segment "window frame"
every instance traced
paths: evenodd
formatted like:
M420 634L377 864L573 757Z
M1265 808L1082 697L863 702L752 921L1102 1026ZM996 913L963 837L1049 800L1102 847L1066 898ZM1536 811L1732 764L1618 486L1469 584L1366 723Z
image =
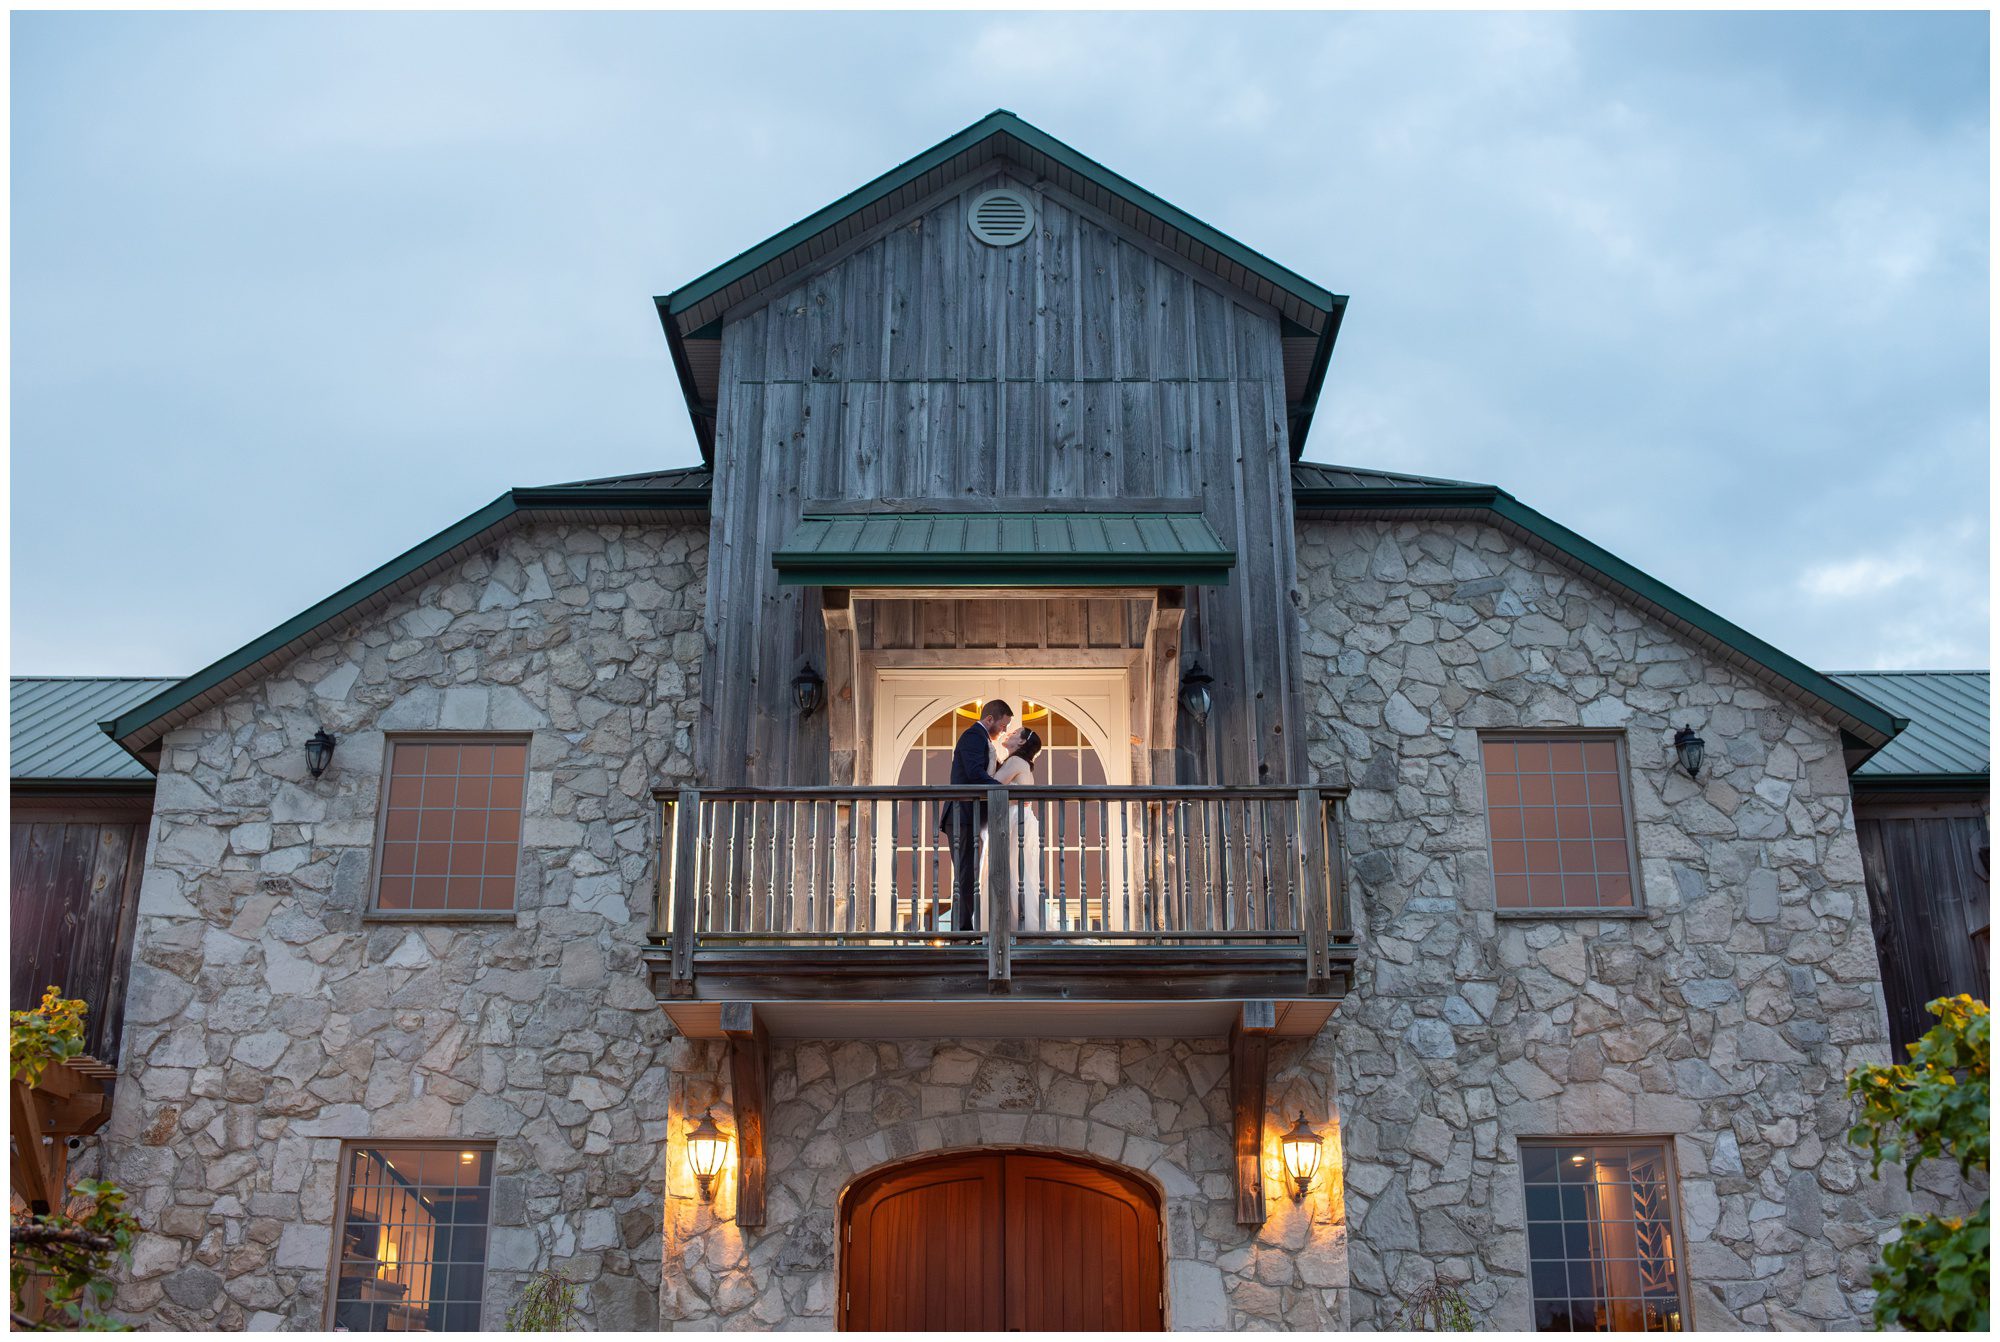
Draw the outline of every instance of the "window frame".
M1522 1242L1524 1279L1528 1287L1529 1313L1525 1331L1539 1336L1534 1317L1534 1257L1528 1231L1526 1161L1524 1152L1529 1149L1574 1146L1605 1146L1628 1148L1655 1146L1662 1151L1666 1172L1668 1220L1675 1238L1676 1251L1674 1263L1681 1313L1681 1334L1696 1331L1693 1316L1688 1247L1680 1190L1681 1178L1675 1134L1542 1134L1516 1136L1517 1186L1522 1193L1522 1215L1519 1227Z
M491 1276L491 1247L496 1223L492 1218L495 1184L498 1178L497 1141L489 1139L365 1137L341 1138L338 1151L337 1194L326 1278L328 1287L323 1312L322 1332L334 1332L342 1251L350 1203L352 1166L351 1154L356 1148L482 1151L491 1156L487 1189L488 1209L484 1252L480 1261L481 1279L479 1331L488 1331L485 1311L489 1304L487 1290Z
M1650 915L1640 866L1632 794L1632 780L1626 731L1618 728L1481 728L1476 735L1481 792L1481 811L1488 863L1490 910L1502 920L1569 919L1643 919ZM1500 907L1498 900L1498 870L1494 852L1493 819L1485 763L1486 744L1523 741L1548 743L1570 741L1589 743L1611 741L1616 749L1629 877L1633 894L1631 907Z
M516 923L518 919L522 864L526 850L527 785L532 769L532 732L442 731L395 731L384 735L364 921L395 922L467 922ZM389 811L389 799L394 753L398 744L523 745L522 802L518 817L522 838L516 843L516 865L511 875L514 886L514 905L506 910L470 909L381 909L379 902Z

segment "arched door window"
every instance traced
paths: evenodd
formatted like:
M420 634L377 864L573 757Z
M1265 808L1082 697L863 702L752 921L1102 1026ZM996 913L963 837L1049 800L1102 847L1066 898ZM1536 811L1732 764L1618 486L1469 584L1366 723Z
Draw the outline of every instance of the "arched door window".
M1103 786L1108 782L1104 764L1093 742L1075 723L1050 706L1029 701L1019 705L1015 724L1033 729L1043 740L1043 749L1034 766L1038 786ZM928 725L905 754L896 781L899 786L945 785L949 780L952 754L959 736L978 720L980 704L976 699L959 705Z
M1023 803L1033 814L1032 826L1013 825L1013 871L1032 871L1017 893L1016 928L1034 931L1098 931L1126 925L1125 910L1114 896L1107 907L1108 875L1126 855L1107 848L1106 807L1083 799L1041 799ZM895 827L893 888L899 892L896 926L906 929L932 929L944 925L933 910L948 909L952 902L950 859L935 837L914 824ZM1043 748L1034 762L1035 785L1040 787L1103 788L1109 777L1095 743L1074 721L1046 703L1020 701L1014 724L1032 729L1042 738ZM978 722L981 700L963 702L930 722L906 750L895 778L899 787L946 786L956 743L965 730Z

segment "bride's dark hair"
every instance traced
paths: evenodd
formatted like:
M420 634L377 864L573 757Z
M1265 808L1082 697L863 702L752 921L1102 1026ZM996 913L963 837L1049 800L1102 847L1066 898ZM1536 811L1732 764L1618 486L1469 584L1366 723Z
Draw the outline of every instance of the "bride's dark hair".
M1042 748L1042 738L1032 729L1023 728L1023 739L1019 747L1011 753L1011 757L1019 759L1030 766Z

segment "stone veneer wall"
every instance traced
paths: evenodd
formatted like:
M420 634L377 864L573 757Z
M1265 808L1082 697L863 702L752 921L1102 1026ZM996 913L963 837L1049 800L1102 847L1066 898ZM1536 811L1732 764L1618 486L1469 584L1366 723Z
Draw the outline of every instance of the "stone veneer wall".
M1533 1134L1671 1134L1697 1327L1854 1326L1867 1322L1877 1237L1892 1225L1900 1182L1873 1183L1843 1135L1852 1118L1842 1078L1853 1066L1887 1057L1878 973L1837 731L1492 528L1465 522L1300 523L1305 696L1316 776L1352 787L1346 838L1366 920L1359 983L1336 1017L1356 1326L1384 1324L1400 1294L1438 1274L1465 1282L1483 1327L1531 1327L1517 1136ZM1580 725L1624 730L1646 912L1644 919L1499 918L1494 913L1477 730ZM1671 736L1685 722L1707 738L1709 762L1697 784L1672 767Z
M342 1139L444 1138L497 1141L485 1327L499 1328L529 1268L564 1262L581 1280L594 1327L650 1328L659 1291L660 1153L666 1137L669 1031L640 969L658 830L653 785L690 778L707 536L704 527L536 526L502 537L485 553L167 736L140 907L128 1007L125 1071L103 1147L108 1174L133 1192L144 1233L117 1304L128 1315L170 1328L323 1327ZM376 922L366 918L385 732L438 729L532 732L516 922ZM305 773L303 743L322 723L340 738L332 770L315 782Z
M1272 1046L1266 1152L1267 1222L1260 1228L1236 1224L1226 1040L929 1040L846 1042L772 1042L767 1130L767 1226L746 1233L733 1221L733 1169L719 1178L715 1206L700 1201L684 1153L685 1121L675 1122L667 1153L666 1282L661 1295L661 1324L676 1329L834 1328L837 1319L836 1208L842 1191L869 1170L915 1156L964 1148L1040 1148L1093 1156L1138 1171L1162 1192L1167 1234L1168 1324L1178 1329L1339 1329L1346 1325L1347 1252L1329 1032L1313 1040L1276 1041ZM687 1121L714 1107L728 1122L727 1052L721 1043L680 1040L673 1049L674 1114ZM1275 1139L1302 1109L1329 1133L1321 1175L1302 1204L1287 1193Z

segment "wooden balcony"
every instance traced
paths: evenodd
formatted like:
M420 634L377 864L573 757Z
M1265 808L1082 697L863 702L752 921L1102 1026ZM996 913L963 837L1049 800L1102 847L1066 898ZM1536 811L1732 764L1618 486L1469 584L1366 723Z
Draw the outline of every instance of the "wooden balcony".
M750 1004L773 1033L825 1037L936 1035L1227 1035L1244 1002L1273 1002L1276 1034L1312 1034L1350 985L1356 948L1342 877L1338 792L1311 788L916 788L697 789L662 795L665 842L648 965L655 994L685 1034L719 1038L723 1004ZM954 896L953 854L941 822L949 806L985 807L972 919Z

